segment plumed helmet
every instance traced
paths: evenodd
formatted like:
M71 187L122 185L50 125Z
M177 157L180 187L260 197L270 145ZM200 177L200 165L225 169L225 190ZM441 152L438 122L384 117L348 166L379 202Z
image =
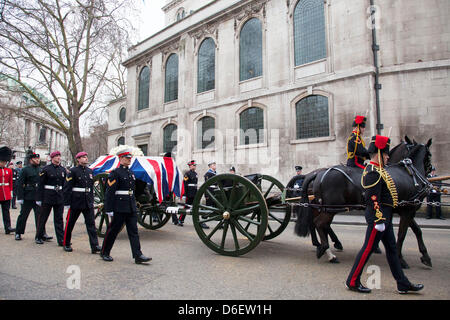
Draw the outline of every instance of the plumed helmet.
M367 118L363 116L357 115L354 120L352 126L355 127L360 126L358 127L365 128L365 125Z
M385 136L377 135L372 137L368 148L368 152L371 154L378 152L379 149L381 153L389 153L390 145L390 139Z
M1 147L0 148L0 161L5 161L9 162L11 160L12 156L12 151L9 147L5 146Z

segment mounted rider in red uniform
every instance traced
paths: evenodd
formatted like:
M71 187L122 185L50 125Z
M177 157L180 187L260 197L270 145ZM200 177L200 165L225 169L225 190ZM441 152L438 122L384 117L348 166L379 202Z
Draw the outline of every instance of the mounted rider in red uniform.
M364 163L365 160L370 158L368 151L365 147L365 143L362 138L365 128L366 117L357 115L353 122L353 130L347 141L347 166L356 167L363 169L365 168Z

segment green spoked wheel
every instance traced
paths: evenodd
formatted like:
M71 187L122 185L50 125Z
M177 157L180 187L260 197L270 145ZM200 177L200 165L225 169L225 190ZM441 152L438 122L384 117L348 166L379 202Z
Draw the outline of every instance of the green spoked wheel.
M106 214L104 204L106 185L108 174L104 173L94 176L94 185L93 189L94 193L95 223L98 237L104 237L108 226L110 222L110 217Z
M258 184L258 187L261 191L266 202L268 209L269 220L268 221L268 226L263 240L269 240L274 238L283 232L287 226L290 220L291 216L290 210L287 210L282 195L285 188L283 184L275 178L267 175L262 175L260 180Z
M267 228L268 220L268 209L264 198L257 186L247 179L238 175L230 174L220 174L206 181L199 189L194 200L192 210L192 217L194 226L197 233L201 240L211 249L219 254L231 256L238 256L247 253L256 247L264 237ZM203 222L211 228L207 229L202 228Z
M163 202L161 205L143 204L139 209L137 214L138 216L138 223L142 226L147 229L155 230L160 228L166 224L170 220L171 216L170 214L166 213L166 209L167 205ZM177 206L174 203L173 206Z

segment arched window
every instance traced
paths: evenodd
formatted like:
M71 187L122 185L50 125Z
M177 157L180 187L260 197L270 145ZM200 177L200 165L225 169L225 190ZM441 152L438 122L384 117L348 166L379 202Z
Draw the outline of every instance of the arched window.
M304 98L296 103L296 139L302 139L329 136L329 126L328 97L317 95L312 95Z
M125 145L125 137L121 136L117 141L117 145L119 146L121 145Z
M178 10L177 15L176 21L178 21L184 18L186 14L185 10L183 9L185 8L182 8Z
M324 0L300 0L297 4L294 10L294 16L293 20L294 28L294 41L295 63L296 66L302 65L307 63L326 58L326 38L325 25L324 4Z
M260 21L256 18L252 18L245 23L241 30L239 43L240 71L240 81L242 81L256 77L262 76L262 26Z
M200 46L198 53L198 69L197 88L197 92L199 93L211 90L215 88L215 45L214 40L210 38L206 38Z
M262 143L264 140L264 113L262 109L257 107L252 107L243 111L240 115L240 144L243 145Z
M166 64L165 73L165 95L164 102L168 102L173 101L178 99L178 58L177 54L171 54L167 60Z
M163 128L163 152L165 153L170 152L174 152L176 151L177 141L177 126L174 124L169 124Z
M148 67L144 67L141 71L139 77L139 82L138 103L138 110L140 110L145 109L149 107L149 96L150 74L150 70Z
M126 121L126 108L124 107L122 107L119 112L119 120L122 124L123 123Z
M215 139L215 119L209 116L206 116L201 118L198 122L197 127L197 144L198 148L205 149L214 147Z

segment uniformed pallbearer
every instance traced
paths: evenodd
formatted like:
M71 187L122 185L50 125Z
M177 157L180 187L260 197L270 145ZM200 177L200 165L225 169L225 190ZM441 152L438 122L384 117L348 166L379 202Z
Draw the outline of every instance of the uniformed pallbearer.
M8 167L12 170L13 178L13 193L11 201L11 208L13 209L17 209L16 205L17 191L17 182L19 175L20 171L15 168L13 162L10 162Z
M20 171L19 177L17 183L17 201L21 206L21 210L17 219L15 240L22 240L21 235L25 233L26 223L30 212L33 208L34 213L36 230L38 228L38 224L40 212L40 208L36 203L36 196L39 180L39 174L40 154L32 153L27 156L26 163L28 160L28 165ZM46 234L44 225L44 233L43 240L48 241L53 238L47 235Z
M137 264L150 261L152 258L147 257L142 254L139 239L137 224L137 212L135 196L135 179L134 175L129 168L131 161L132 155L129 150L123 150L118 152L120 166L112 171L109 175L107 180L105 196L105 211L112 219L107 229L103 243L101 254L102 259L106 261L114 261L110 253L116 238L125 222L128 236L131 246L133 258Z
M364 133L365 129L366 117L357 115L353 122L353 130L347 141L347 166L358 167L364 170L364 161L370 157L365 147L365 143L362 137Z
M188 164L190 170L186 172L184 176L184 182L183 180L186 199L186 204L188 205L192 205L197 192L198 176L197 172L196 171L196 165L197 167L195 160L191 160ZM182 227L186 216L186 214L180 214L178 225Z
M72 252L73 250L71 246L71 235L76 222L81 213L83 214L89 238L90 247L93 254L100 252L102 248L98 245L98 241L94 219L95 221L93 205L94 201L93 188L93 172L88 166L88 154L85 152L80 152L75 156L79 166L71 168L67 176L63 190L64 196L64 204L68 209L63 244L64 245L63 249L67 252Z
M63 222L64 203L63 188L67 174L65 168L60 165L61 159L61 155L59 151L55 151L50 154L51 163L43 168L41 172L37 191L36 202L41 208L35 240L36 244L44 244L44 229L50 213L53 208L53 212L54 225L57 241L59 246L63 246L64 229Z
M6 167L7 163L11 160L12 156L12 150L5 146L0 148L0 204L2 212L4 228L6 234L10 234L10 233L15 231L15 229L11 228L10 211L10 204L12 196L13 188L13 177L12 170Z
M346 282L346 286L351 290L363 293L368 293L372 291L361 284L360 279L363 270L374 249L381 240L385 247L387 259L393 276L397 283L397 288L399 293L406 293L409 291L420 291L424 286L420 284L411 284L403 272L397 253L396 244L392 223L392 213L393 207L396 207L398 199L395 184L389 174L383 167L387 163L389 151L390 138L378 135L373 137L369 146L368 151L372 159L363 172L361 183L365 191L365 200L366 204L365 217L368 225L364 244L357 256L355 262Z

